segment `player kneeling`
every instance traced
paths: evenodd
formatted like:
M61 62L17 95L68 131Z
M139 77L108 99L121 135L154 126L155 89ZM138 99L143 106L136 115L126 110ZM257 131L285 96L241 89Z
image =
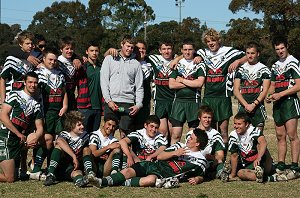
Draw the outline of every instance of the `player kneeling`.
M81 187L85 186L88 182L83 179L82 165L84 169L85 174L95 175L92 169L92 164L91 151L88 146L88 139L89 141L88 133L84 131L83 120L83 115L79 112L75 111L71 111L65 115L64 127L66 131L61 132L56 140L56 144L51 156L50 164L48 170L48 174L44 183L45 187L56 183L56 177L57 175L59 180L73 180L76 186Z
M125 185L129 183L133 186L152 186L170 188L178 185L178 177L188 180L189 183L193 185L201 183L203 181L203 177L207 163L205 157L201 154L201 150L204 149L208 141L208 137L204 130L199 129L195 129L188 140L186 144L183 144L178 142L159 154L156 162L148 161L144 161L134 164L130 167L122 170L121 171L101 179L92 176L87 178L91 184L97 187Z
M238 176L241 180L256 181L260 183L266 181L287 181L287 178L284 174L280 175L276 173L272 175L272 159L269 152L267 148L267 143L265 138L261 130L257 128L252 126L249 116L245 113L238 113L234 118L234 126L235 130L230 133L229 142L229 151L231 152L230 163L226 163L223 170L223 176L221 179L225 182ZM229 169L231 164L231 170Z

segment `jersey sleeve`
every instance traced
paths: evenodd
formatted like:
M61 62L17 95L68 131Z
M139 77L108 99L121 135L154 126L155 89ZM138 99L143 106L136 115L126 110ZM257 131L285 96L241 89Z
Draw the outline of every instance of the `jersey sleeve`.
M170 78L174 78L175 80L178 75L178 70L173 70L169 77Z
M101 148L101 143L100 139L97 134L93 133L92 132L89 138L89 145L94 145L98 147L96 148Z
M232 153L237 153L238 151L238 146L236 137L232 135L230 135L229 140L228 151Z
M158 147L163 146L167 146L168 144L168 142L165 136L161 134L157 136L155 141L157 142Z
M8 104L9 106L13 107L15 106L17 102L16 97L17 99L17 93L15 92L10 92L6 97L4 103Z
M138 132L131 132L130 135L129 133L127 137L130 139L132 145L135 145L137 142L138 144L139 136Z

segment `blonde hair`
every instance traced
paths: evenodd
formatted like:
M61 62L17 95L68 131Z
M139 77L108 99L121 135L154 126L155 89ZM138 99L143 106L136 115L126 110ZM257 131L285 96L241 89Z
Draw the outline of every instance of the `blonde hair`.
M213 40L217 41L221 43L221 38L220 33L215 30L216 29L210 28L206 30L202 35L202 41L205 45L206 43L208 38L211 38L209 39Z

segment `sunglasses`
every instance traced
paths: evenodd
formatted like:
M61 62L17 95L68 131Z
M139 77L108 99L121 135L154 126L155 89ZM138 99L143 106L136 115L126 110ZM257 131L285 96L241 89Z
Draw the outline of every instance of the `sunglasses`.
M45 45L38 45L39 48L45 48L47 46Z

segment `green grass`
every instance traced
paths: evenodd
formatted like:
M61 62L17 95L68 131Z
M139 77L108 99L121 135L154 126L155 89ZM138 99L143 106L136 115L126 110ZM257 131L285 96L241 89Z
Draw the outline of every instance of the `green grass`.
M75 187L71 182L64 182L48 187L43 186L41 181L31 181L21 182L19 181L12 184L0 183L0 197L44 197L48 198L53 197L97 197L101 198L108 197L120 197L124 198L131 197L151 197L155 198L166 197L185 197L202 198L211 197L215 198L220 197L280 197L297 197L297 194L300 193L300 179L284 182L259 184L255 182L243 181L238 181L223 183L218 180L207 182L196 186L192 186L186 183L180 184L180 187L175 189L140 188L126 187L110 187L99 189L93 187L89 187L80 189ZM270 118L266 124L264 133L268 142L268 147L274 160L277 161L277 144L273 122ZM271 105L267 104L268 115L271 116ZM288 164L290 161L290 153L288 150L287 159ZM234 99L234 109L236 112L236 102ZM230 130L232 130L232 123L230 126Z

